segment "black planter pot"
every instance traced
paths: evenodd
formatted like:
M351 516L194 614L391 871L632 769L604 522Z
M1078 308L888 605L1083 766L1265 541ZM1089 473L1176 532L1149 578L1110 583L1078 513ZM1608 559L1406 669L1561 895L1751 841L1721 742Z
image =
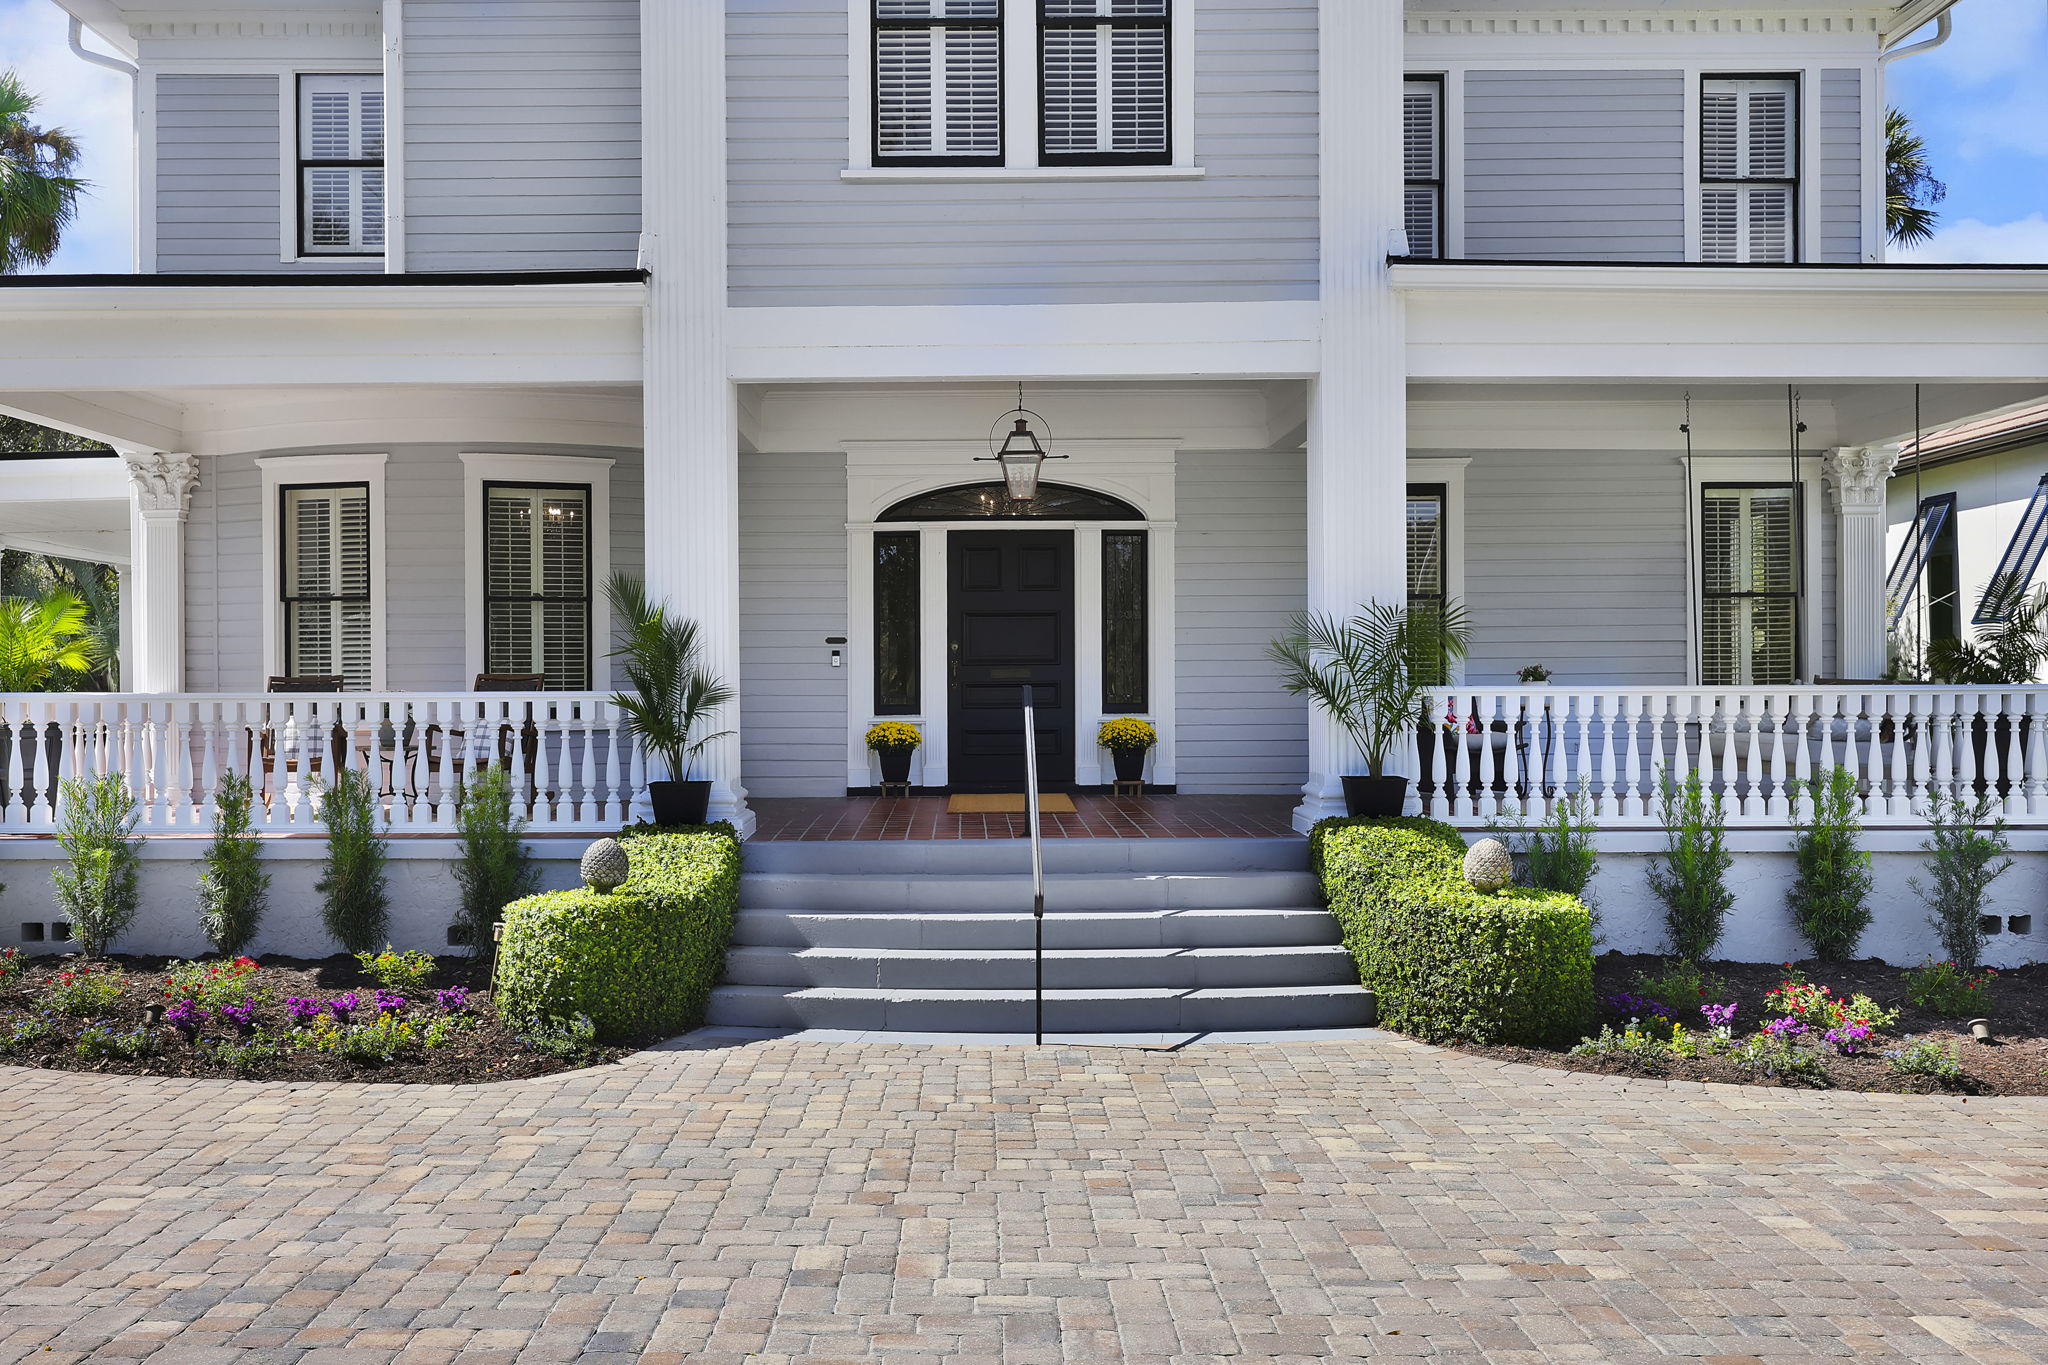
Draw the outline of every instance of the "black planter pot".
M880 747L874 751L878 754L882 783L907 783L914 749L908 746Z
M1147 750L1142 748L1120 748L1111 750L1113 759L1115 780L1119 782L1139 782L1143 780Z
M1346 776L1341 779L1348 813L1353 817L1398 817L1405 803L1409 779L1405 777Z
M648 783L648 794L655 824L661 826L697 825L706 823L711 784L709 780L690 781L657 781Z

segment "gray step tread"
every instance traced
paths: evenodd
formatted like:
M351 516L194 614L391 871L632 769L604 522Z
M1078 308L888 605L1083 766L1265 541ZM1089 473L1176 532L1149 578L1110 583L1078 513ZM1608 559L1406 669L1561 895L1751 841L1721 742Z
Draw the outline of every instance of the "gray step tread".
M1083 1001L1240 999L1273 1000L1306 997L1334 997L1363 996L1370 993L1361 985L1317 985L1313 986L1096 989L1047 989L1042 993L1047 1001ZM962 1002L1031 1001L1035 993L1030 990L960 990L929 988L866 988L791 986L719 985L713 993L760 998Z
M771 945L735 945L728 953L779 957L828 958L854 960L1029 961L1035 956L1033 950L827 947L783 947ZM1348 950L1341 944L1332 944L1177 947L1137 947L1094 949L1045 949L1043 955L1047 960L1092 960L1126 958L1157 959L1199 959L1302 954L1348 957Z

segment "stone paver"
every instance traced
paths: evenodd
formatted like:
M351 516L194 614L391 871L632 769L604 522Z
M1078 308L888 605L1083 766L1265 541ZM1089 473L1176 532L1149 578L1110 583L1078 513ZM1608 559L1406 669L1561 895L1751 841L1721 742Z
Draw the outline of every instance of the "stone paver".
M590 1073L468 1089L204 1083L0 1070L0 1360L355 1365L515 1362L1209 1362L1433 1359L1498 1362L2048 1361L2048 1103L1676 1087L1508 1067L1377 1037L1359 1041L1188 1048L937 1048L788 1041L684 1045Z

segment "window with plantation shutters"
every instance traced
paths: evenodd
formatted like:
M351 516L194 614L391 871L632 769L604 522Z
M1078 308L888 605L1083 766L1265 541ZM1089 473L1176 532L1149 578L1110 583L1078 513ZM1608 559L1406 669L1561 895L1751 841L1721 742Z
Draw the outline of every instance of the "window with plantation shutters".
M1419 615L1440 611L1446 600L1446 574L1445 557L1447 488L1443 485L1410 485L1407 490L1406 527L1407 606L1410 613ZM1434 681L1440 681L1443 675L1440 670Z
M1002 159L1002 0L874 0L875 163L914 165L1000 164Z
M1702 79L1700 116L1701 250L1705 262L1780 263L1796 261L1798 88L1795 79L1710 77Z
M497 674L542 674L549 689L584 690L591 686L592 615L590 489L586 486L491 485L484 488L485 672Z
M1170 0L1040 0L1041 157L1044 164L1163 164L1171 160Z
M1788 485L1734 486L1709 485L1701 490L1701 678L1704 686L1763 686L1791 684L1797 677L1798 571L1796 560L1797 491Z
M1409 78L1404 85L1403 110L1403 150L1405 185L1404 223L1409 257L1436 258L1443 254L1442 232L1444 196L1442 164L1443 82L1435 78Z
M300 247L302 255L375 255L383 252L385 233L384 103L381 75L301 75L298 84Z
M341 675L347 690L367 690L372 686L373 636L369 491L366 483L281 488L282 592L284 619L284 673L293 676Z

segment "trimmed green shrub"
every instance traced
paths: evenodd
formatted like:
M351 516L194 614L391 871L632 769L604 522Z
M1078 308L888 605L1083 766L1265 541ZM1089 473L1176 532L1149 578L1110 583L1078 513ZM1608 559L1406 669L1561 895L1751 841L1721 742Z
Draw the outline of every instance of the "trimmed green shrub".
M52 871L55 898L88 957L101 958L139 912L140 843L132 836L141 814L124 778L116 773L93 778L73 777L62 780L57 838L70 863Z
M322 878L315 885L323 897L322 918L327 931L350 953L368 952L387 937L389 912L386 876L388 819L382 816L376 792L363 772L347 769L337 772L321 799L321 813L328 832L328 850Z
M547 1020L588 1016L602 1042L637 1041L681 1033L701 1022L709 992L720 975L737 907L741 855L738 840L728 826L694 834L629 834L621 840L633 868L627 882L610 895L582 889L536 895L506 905L496 987L499 1014L537 1026Z
M503 766L492 765L471 778L456 817L461 854L454 873L462 898L454 927L473 956L488 957L493 950L492 927L507 904L535 893L541 873L522 837L528 822L513 809L511 777Z
M1786 896L1796 924L1819 961L1851 960L1873 916L1868 903L1874 885L1870 853L1859 847L1860 804L1855 775L1838 765L1807 783L1790 782L1796 877ZM1810 818L1801 819L1802 801L1810 811Z
M1691 962L1706 961L1722 937L1727 915L1736 900L1726 880L1734 861L1726 846L1724 801L1721 792L1708 792L1696 770L1681 785L1666 771L1660 774L1659 819L1666 829L1667 845L1660 867L1653 864L1646 876L1652 892L1665 904L1665 916L1674 954Z
M230 773L222 778L217 788L213 838L204 855L199 898L201 930L224 957L237 956L251 943L266 906L271 877L262 869L262 845L251 830L253 787L245 773Z
M1365 985L1376 993L1381 1024L1429 1041L1463 1040L1484 1044L1564 1045L1581 1038L1593 1013L1591 916L1582 901L1560 893L1511 886L1491 895L1474 890L1463 878L1464 840L1448 825L1422 819L1324 820L1311 833L1311 859Z

